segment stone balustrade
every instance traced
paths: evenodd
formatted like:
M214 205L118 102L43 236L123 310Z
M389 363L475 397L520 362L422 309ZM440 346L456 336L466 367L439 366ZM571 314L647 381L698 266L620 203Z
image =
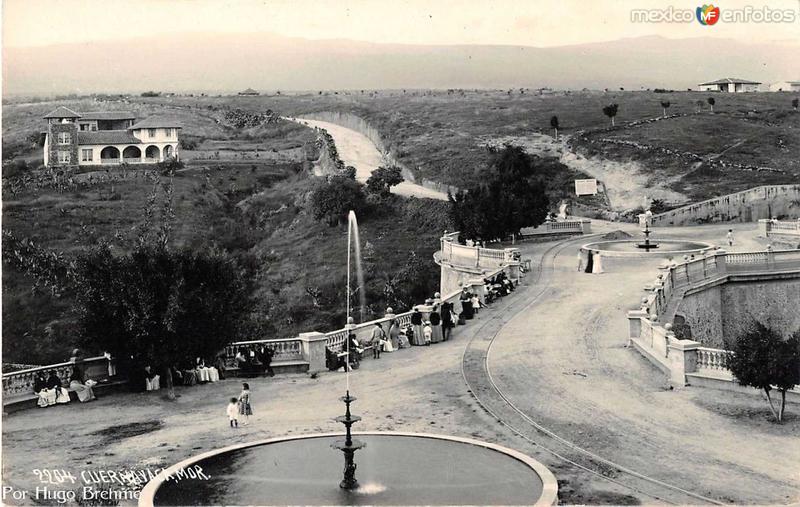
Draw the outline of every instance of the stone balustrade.
M84 369L87 377L98 382L108 379L114 372L114 362L106 356L99 356L81 360L36 367L3 374L3 397L8 398L21 395L32 394L36 376L42 372L47 378L54 370L62 382L63 386L68 386L70 377L76 365Z
M653 283L648 286L648 294L643 297L640 309L628 311L629 329L629 342L647 358L670 376L672 383L678 386L687 385L688 379L732 382L733 377L727 367L727 359L733 353L725 350L702 347L698 341L677 339L671 329L671 324L679 303L687 292L700 290L704 287L726 282L732 278L737 281L759 280L765 277L800 273L800 251L794 250L727 253L721 249L704 256L666 266Z
M800 220L790 221L780 221L768 219L761 219L759 222L759 235L763 237L779 237L784 236L800 238Z
M569 220L550 222L545 222L537 227L527 227L520 230L520 236L521 238L551 235L572 234L591 234L591 221L586 219L577 219L573 220Z
M272 339L258 340L235 342L225 347L225 362L228 367L236 367L235 357L238 351L242 350L247 357L250 351L255 351L261 347L267 347L273 350L272 362L304 360L303 356L302 341L298 338L290 338L288 339Z

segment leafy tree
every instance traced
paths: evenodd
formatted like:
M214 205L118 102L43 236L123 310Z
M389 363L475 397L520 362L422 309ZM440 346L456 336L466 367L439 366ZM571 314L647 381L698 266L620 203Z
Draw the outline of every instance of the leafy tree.
M753 327L736 341L732 348L733 356L728 358L728 367L741 385L753 387L764 390L772 412L778 422L782 422L785 405L786 391L800 383L800 330L785 341L777 332L757 322ZM771 396L773 385L781 394L781 405L776 412Z
M800 99L796 98L794 98L791 103L794 110L798 110L798 108L800 105Z
M671 105L669 101L661 101L660 103L663 110L663 116L666 117L667 115L667 110L670 106Z
M715 100L713 97L709 97L708 99L707 97L707 102L710 106L710 109L713 114L714 110Z
M611 119L612 128L615 124L615 117L617 114L619 105L615 103L605 106L602 110L605 115Z
M248 279L232 259L220 252L200 252L187 249L173 251L158 245L145 245L125 256L116 256L104 245L79 257L76 281L76 290L79 328L83 344L92 349L107 350L120 361L123 367L135 365L139 367L149 364L165 371L167 387L171 389L171 376L166 373L171 366L193 362L196 357L212 359L229 343L241 337L239 332L252 308Z
M353 210L357 213L365 208L366 200L362 185L353 179L342 176L333 176L327 182L320 184L310 195L310 206L313 217L317 220L323 220L331 226L346 222L348 211Z
M559 121L557 116L552 116L550 120L550 125L554 130L554 136L557 141L558 139Z
M400 168L395 166L391 167L384 167L382 166L375 169L366 182L367 191L373 194L384 196L388 196L392 186L396 186L404 181Z
M522 227L541 225L547 215L549 203L545 190L545 185L537 173L541 162L532 158L520 148L508 145L493 155L492 163L481 183L457 194L449 197L451 204L451 220L458 230L467 238L487 240L503 239L513 234L518 234Z

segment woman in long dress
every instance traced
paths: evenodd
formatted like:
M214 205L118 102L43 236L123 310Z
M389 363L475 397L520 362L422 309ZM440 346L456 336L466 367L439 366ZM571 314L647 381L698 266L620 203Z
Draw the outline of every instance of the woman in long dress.
M413 331L412 340L413 345L425 345L423 334L423 319L419 309L415 307L411 316L411 322Z
M74 365L72 374L70 378L70 389L76 392L77 395L80 402L87 402L96 399L92 389L92 385L87 385L88 383L85 373L80 367Z
M592 251L590 250L589 249L587 256L587 260L585 269L585 273L593 273L594 256Z
M38 406L43 408L56 403L56 391L48 388L46 379L43 372L39 372L36 376L33 389L35 394L39 397L37 402Z
M594 263L592 271L592 273L596 274L600 274L603 273L602 258L601 253L600 255L599 251L594 253Z
M434 305L431 313L429 319L432 329L432 343L438 343L443 341L442 325L439 305Z
M389 336L389 340L392 350L396 350L400 347L399 340L400 330L396 320L392 320L390 323Z
M56 403L66 404L70 402L70 398L69 393L66 388L63 387L61 378L58 375L55 370L52 370L47 380L47 388L51 390L55 393L55 399Z

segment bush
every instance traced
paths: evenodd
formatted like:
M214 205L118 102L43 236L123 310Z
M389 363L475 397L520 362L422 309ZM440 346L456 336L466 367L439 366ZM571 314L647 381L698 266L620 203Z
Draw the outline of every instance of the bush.
M392 186L396 186L404 181L400 167L381 167L376 168L366 182L367 190L369 193L381 195L388 195Z
M741 385L764 390L772 412L778 422L782 422L785 405L786 391L800 383L800 330L788 339L784 341L778 332L756 322L753 327L736 341L732 348L733 356L728 358L728 367ZM774 385L781 394L781 405L776 412L770 394Z
M350 210L360 213L365 209L366 202L363 185L350 178L342 176L333 176L327 182L320 185L313 191L310 197L310 205L313 217L317 220L324 220L328 225L332 226L342 223L347 220L347 215Z

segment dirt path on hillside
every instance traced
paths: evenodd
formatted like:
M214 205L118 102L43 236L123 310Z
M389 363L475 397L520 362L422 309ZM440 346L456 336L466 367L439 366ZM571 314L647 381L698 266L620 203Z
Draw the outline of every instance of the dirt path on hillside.
M570 151L566 145L567 137L562 137L558 142L551 136L535 133L525 137L507 137L491 139L490 144L500 146L507 143L522 147L527 153L545 157L554 157L567 166L597 179L604 184L612 209L616 211L622 211L642 206L646 196L649 200L660 199L669 202L687 202L686 196L669 189L670 180L659 179L648 173L645 167L635 161L621 162L595 157L588 158Z
M356 168L356 179L364 184L373 171L385 163L383 156L371 140L364 135L354 130L324 121L297 118L292 120L306 125L327 130L334 140L340 157L345 164ZM405 181L392 188L392 193L404 196L442 200L447 200L446 194L426 188L420 185Z
M638 306L643 286L653 279L659 260L606 259L604 275L579 274L575 268L575 249L568 249L555 258L554 282L544 297L509 321L499 332L489 358L489 368L504 394L537 422L574 443L628 468L693 492L725 502L769 504L783 504L800 501L800 413L800 406L790 405L791 419L782 425L771 423L767 404L757 396L698 388L670 390L665 375L627 344L628 323L624 312ZM723 240L724 226L659 230L660 234ZM739 248L754 248L742 233Z

